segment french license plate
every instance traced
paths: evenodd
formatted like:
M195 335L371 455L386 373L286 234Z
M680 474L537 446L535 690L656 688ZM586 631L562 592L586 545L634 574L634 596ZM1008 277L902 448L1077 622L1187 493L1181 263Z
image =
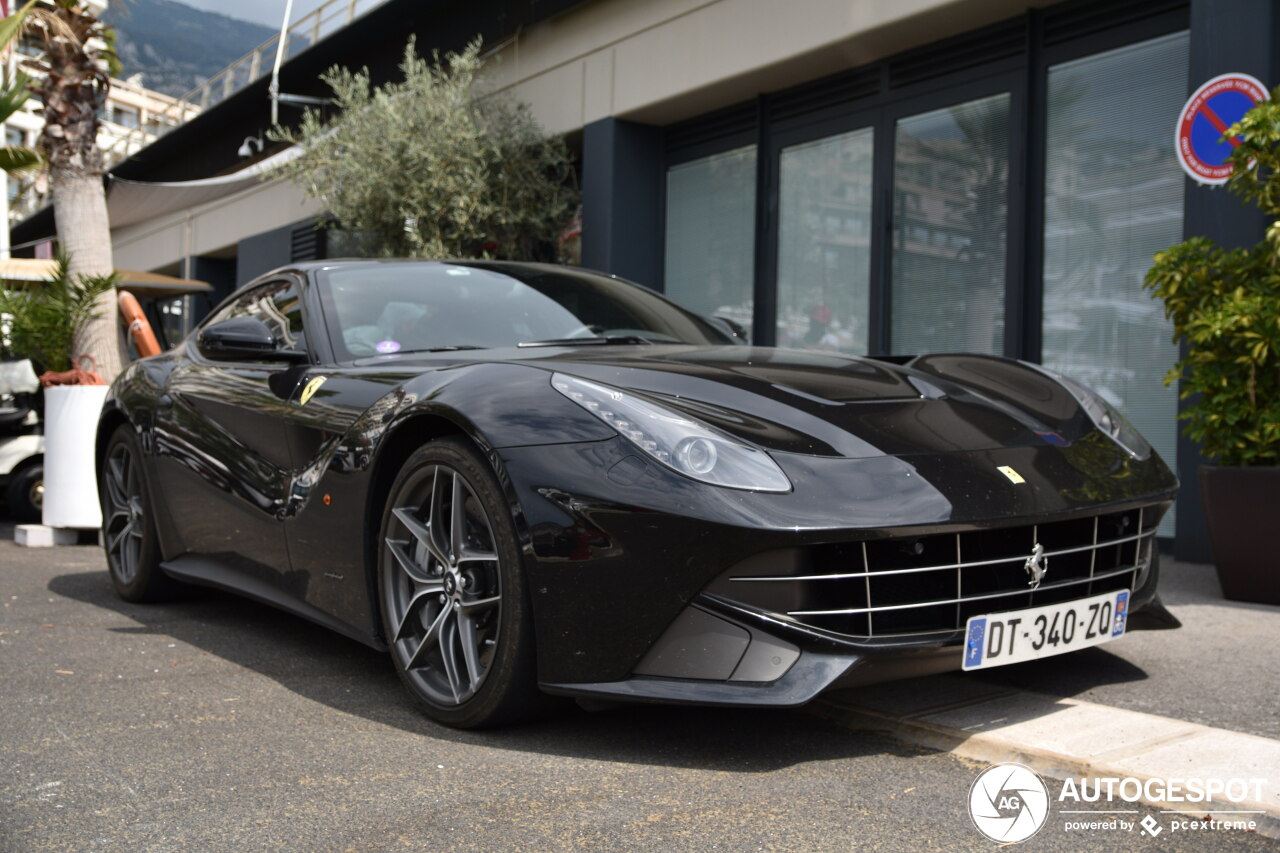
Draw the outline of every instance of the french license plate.
M967 623L963 670L971 670L1006 665L1063 653L1103 643L1121 636L1125 631L1128 613L1129 590L1122 590L1062 603L1002 613L971 617Z

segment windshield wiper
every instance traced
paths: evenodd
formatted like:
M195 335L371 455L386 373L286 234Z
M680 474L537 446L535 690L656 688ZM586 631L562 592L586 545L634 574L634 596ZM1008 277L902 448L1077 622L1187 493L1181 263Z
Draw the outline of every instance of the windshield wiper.
M487 349L487 347L476 345L448 345L426 348L403 349L396 351L396 354L411 353L424 353L447 352L465 350Z
M637 335L615 335L613 336L604 336L552 339L520 342L516 345L521 348L536 347L608 345L615 344L638 344L653 345L656 341Z

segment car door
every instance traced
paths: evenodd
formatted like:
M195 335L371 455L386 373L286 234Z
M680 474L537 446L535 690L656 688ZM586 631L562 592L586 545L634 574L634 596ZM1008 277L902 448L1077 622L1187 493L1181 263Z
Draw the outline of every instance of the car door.
M157 414L157 479L188 551L270 584L299 599L305 596L306 575L291 571L283 526L290 498L292 461L285 422L289 400L310 359L284 359L285 352L216 358L201 350L199 331L186 344L186 360L170 374ZM301 282L291 277L265 282L223 306L201 326L201 331L223 321L245 317L257 319L270 329L277 350L307 352Z

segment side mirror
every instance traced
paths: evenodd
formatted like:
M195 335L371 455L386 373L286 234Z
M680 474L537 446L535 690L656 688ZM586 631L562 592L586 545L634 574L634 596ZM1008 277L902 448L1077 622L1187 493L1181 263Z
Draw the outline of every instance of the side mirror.
M279 348L272 332L261 320L253 317L237 317L213 324L203 329L198 336L197 344L202 354L212 359L231 360L303 362L307 360L307 354L299 350Z
M735 320L722 315L715 315L708 318L712 325L716 326L719 330L726 333L737 342L746 344L750 344L750 333L747 328Z

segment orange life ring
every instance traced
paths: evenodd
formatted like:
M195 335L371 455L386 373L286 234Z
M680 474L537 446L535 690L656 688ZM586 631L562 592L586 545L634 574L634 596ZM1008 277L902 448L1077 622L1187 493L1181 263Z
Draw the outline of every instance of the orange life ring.
M123 321L127 326L140 357L146 357L159 354L162 350L148 320L135 296L131 293L121 290L118 296L119 310Z

